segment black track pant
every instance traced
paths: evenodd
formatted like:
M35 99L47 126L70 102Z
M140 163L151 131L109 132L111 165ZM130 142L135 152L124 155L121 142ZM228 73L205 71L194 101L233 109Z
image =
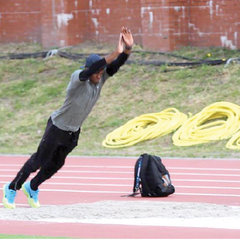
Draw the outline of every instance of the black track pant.
M40 169L36 176L31 180L31 186L33 190L37 190L39 185L54 175L64 164L67 156L77 145L80 132L80 129L76 132L63 131L55 126L52 122L51 118L49 118L46 129L38 148L36 153L33 154L26 162L20 170L14 180L11 182L9 187L10 189L19 190L31 173L36 171Z

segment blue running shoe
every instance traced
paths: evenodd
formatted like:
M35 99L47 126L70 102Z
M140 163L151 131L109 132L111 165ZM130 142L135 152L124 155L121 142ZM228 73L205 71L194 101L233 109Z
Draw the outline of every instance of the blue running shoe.
M16 191L11 189L9 189L9 187L10 183L8 183L3 186L3 204L5 208L14 209L15 207L15 203Z
M39 190L35 190L37 191L31 189L30 182L27 182L22 185L22 189L25 195L27 196L29 205L33 208L39 208L40 206L40 202L39 204L38 198Z

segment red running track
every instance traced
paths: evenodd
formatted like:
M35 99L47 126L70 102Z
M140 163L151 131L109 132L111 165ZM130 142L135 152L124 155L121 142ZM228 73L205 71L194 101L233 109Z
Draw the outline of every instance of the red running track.
M51 179L42 184L40 197L41 205L62 204L88 203L106 200L121 201L161 201L210 203L240 206L240 161L235 159L163 159L165 166L169 169L173 183L176 189L176 193L166 198L126 198L121 196L125 194L131 193L133 181L133 169L137 158L105 157L68 157L65 166ZM0 233L44 236L94 238L180 238L184 239L201 238L240 238L240 229L224 229L193 227L150 226L99 224L69 223L51 223L42 221L42 222L33 221L29 222L19 221L0 221ZM29 156L0 156L0 178L1 190L3 184L10 181ZM25 198L20 191L17 197L16 204L20 207L27 207ZM15 210L9 210L9 214ZM2 190L0 196L2 199Z

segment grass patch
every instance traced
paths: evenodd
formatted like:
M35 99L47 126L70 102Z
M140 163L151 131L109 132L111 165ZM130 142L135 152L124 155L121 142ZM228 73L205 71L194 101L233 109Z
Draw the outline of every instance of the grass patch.
M123 66L117 74L108 80L103 88L100 99L82 126L82 131L79 141L79 146L71 153L77 155L106 155L135 156L147 152L162 156L179 157L239 157L239 151L229 150L225 148L226 141L222 141L188 147L177 147L172 144L172 134L149 141L143 142L128 148L118 149L107 149L100 145L107 134L127 121L142 114L158 112L170 107L174 107L187 114L190 112L194 115L208 105L218 101L228 101L239 105L240 87L240 69L238 64L230 64L226 69L224 65L212 66L204 65L192 67L171 67L164 65L160 67L132 64ZM52 112L63 104L65 97L65 91L72 72L84 64L84 59L74 61L55 56L48 59L0 60L0 67L0 153L6 153L29 154L35 151L42 136L47 120ZM239 56L239 51L235 51L218 48L183 48L173 54L198 59L220 59ZM43 51L38 45L7 45L0 45L1 53L7 53ZM107 53L114 48L110 46L101 46L84 44L67 51L75 53L89 52ZM148 53L133 53L129 59L144 59L164 61L185 61L177 58Z

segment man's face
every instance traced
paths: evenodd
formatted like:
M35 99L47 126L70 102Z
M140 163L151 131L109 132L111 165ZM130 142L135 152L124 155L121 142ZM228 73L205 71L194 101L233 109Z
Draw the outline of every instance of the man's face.
M103 68L101 71L100 69L100 71L96 73L91 75L89 79L90 79L91 82L95 84L99 83L100 80L103 74L104 70Z

